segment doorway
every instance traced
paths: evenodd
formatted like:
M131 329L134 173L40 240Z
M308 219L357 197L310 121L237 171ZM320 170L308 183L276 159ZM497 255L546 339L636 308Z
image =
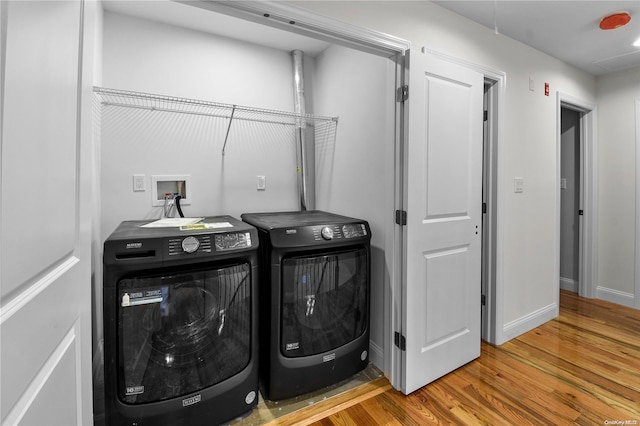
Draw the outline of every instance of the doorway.
M483 137L483 178L482 197L483 207L482 230L481 312L481 339L490 343L499 345L506 341L502 327L498 326L503 323L503 315L501 307L503 303L503 247L504 223L500 220L503 210L502 198L497 195L503 193L502 184L502 148L500 140L504 99L506 76L504 72L483 67L478 68L484 75L484 114Z
M557 203L556 230L557 240L556 273L558 288L556 296L556 306L559 302L559 289L563 288L577 292L580 296L592 298L596 295L595 284L597 273L597 140L595 136L595 124L597 120L597 110L595 105L558 91L557 98L557 175L556 197ZM563 151L563 140L567 142L568 147L573 153ZM572 185L576 195L570 195ZM563 209L567 214L567 219L563 219ZM573 163L574 171L568 169Z
M560 275L559 283L560 289L578 293L580 278L581 226L580 219L582 212L582 170L580 112L563 106L561 110L560 165Z
M496 254L497 244L497 200L498 144L497 131L498 127L497 100L499 86L497 80L485 77L484 85L483 104L484 115L483 120L483 162L482 173L483 177L482 190L482 250L481 273L481 338L486 341L495 343L496 329L496 266L497 258Z

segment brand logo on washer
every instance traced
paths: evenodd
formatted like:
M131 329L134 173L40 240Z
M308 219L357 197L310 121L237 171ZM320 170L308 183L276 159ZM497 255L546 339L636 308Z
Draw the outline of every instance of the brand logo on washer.
M201 394L199 394L192 397L188 398L182 400L182 404L184 408L185 407L201 402Z
M132 242L126 244L126 249L137 249L141 248L143 244L140 242Z
M332 353L324 356L323 357L323 362L328 362L336 359L336 354L334 353Z

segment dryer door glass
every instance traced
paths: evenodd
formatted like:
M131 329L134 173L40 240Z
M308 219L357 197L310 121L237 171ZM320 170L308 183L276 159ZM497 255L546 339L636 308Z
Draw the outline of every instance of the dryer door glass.
M339 347L356 339L365 332L368 322L368 304L369 272L367 251L363 248L356 250L318 255L286 258L282 261L281 352L285 357L301 357L325 352Z
M121 279L118 284L119 305L118 310L118 361L120 375L118 379L118 395L121 401L130 404L138 404L164 400L192 393L220 382L242 371L249 363L251 351L250 343L251 307L251 276L249 264L244 264L194 271Z

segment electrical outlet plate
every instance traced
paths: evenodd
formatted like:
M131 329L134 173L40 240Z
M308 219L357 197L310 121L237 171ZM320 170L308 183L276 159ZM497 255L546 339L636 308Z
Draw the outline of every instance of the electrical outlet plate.
M143 192L146 190L145 183L145 175L143 174L134 174L133 177L133 191L136 192Z
M164 193L170 193L173 197L173 193L180 192L182 196L180 201L181 205L189 205L193 203L192 194L191 179L190 175L152 175L151 180L151 198L152 206L164 206Z

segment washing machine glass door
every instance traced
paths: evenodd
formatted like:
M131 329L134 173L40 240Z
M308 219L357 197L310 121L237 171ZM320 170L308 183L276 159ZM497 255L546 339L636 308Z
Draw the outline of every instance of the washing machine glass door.
M301 357L325 352L339 347L354 340L365 332L368 321L368 303L369 273L367 251L363 248L350 251L286 258L282 261L281 348L281 353L288 357Z
M121 401L131 404L138 404L164 400L194 392L213 385L242 371L250 360L251 288L250 265L247 263L203 270L122 279L118 284L119 303L118 310L118 360L120 375L118 383L118 395Z

